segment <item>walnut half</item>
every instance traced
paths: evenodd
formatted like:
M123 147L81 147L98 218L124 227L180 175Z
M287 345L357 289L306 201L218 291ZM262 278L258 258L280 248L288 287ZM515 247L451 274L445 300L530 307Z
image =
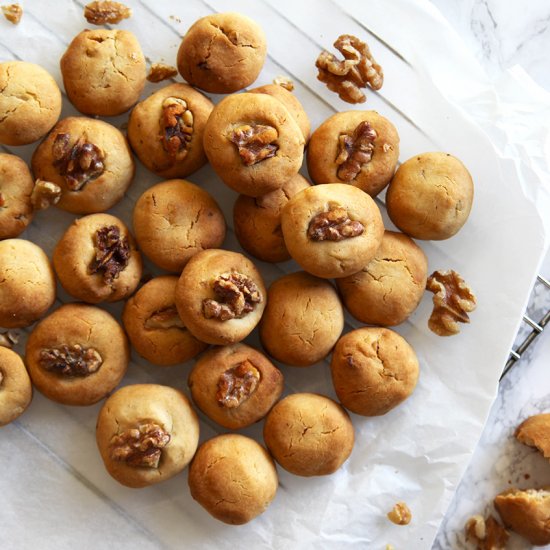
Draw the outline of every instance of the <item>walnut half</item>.
M229 140L236 145L242 161L247 167L258 163L264 160L275 156L279 147L275 142L278 137L278 133L276 129L271 126L253 123L237 126L229 136Z
M465 527L466 535L466 540L475 544L477 550L505 550L509 538L509 534L495 519L492 515L486 520L480 515L475 515L468 520Z
M19 4L15 3L10 5L5 5L1 7L4 17L10 22L15 25L19 24L22 18L23 14L23 10Z
M330 205L329 210L315 215L310 221L307 232L308 238L313 241L339 241L361 235L364 231L364 227L361 222L351 220L346 209L340 206Z
M428 323L429 329L439 336L450 336L460 332L458 322L467 323L471 322L467 313L474 310L476 306L476 298L471 289L457 272L450 270L443 271L439 270L428 276L426 289L434 293L433 300L434 308Z
M392 509L387 515L388 519L392 522L397 525L408 525L412 519L412 515L410 510L406 503L402 502L397 502Z
M58 347L43 349L40 351L39 360L40 365L45 369L67 377L84 377L94 373L99 369L102 364L103 360L98 351L93 348L86 348L78 344L68 346L64 344Z
M194 117L185 100L181 98L173 97L167 97L162 104L162 113L160 123L162 144L168 155L174 159L182 160L187 156L193 132L194 124Z
M235 366L227 370L220 375L217 386L217 392L216 396L219 404L224 407L231 408L236 408L249 398L256 391L260 378L260 373L248 359Z
M376 132L367 121L362 121L355 129L352 135L345 134L339 135L339 146L338 155L335 161L339 167L337 172L338 178L344 181L352 181L359 173L364 165L371 161L374 149L374 142L377 136Z
M31 202L34 211L43 210L58 203L61 197L62 190L57 184L43 180L37 178L31 194Z
M110 284L118 277L120 272L124 270L128 263L130 256L130 245L127 237L121 238L120 230L116 225L103 227L95 232L95 241L94 245L96 254L89 267L90 274L99 273L103 273L103 280L106 284Z

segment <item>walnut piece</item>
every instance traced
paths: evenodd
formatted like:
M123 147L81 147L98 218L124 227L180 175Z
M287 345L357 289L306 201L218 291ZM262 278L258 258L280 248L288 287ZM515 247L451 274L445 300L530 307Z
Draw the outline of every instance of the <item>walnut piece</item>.
M62 191L60 186L59 186L54 183L39 179L37 179L34 185L31 195L31 202L34 211L44 210L52 205L55 205L60 200Z
M89 23L94 25L117 24L123 20L132 16L132 10L122 3L110 1L95 1L86 5L84 11L84 16Z
M10 22L15 25L19 24L23 15L23 10L19 4L15 3L10 5L5 5L1 7L4 17Z
M480 515L475 515L468 520L465 527L466 535L466 540L475 544L477 550L505 550L509 538L509 534L495 519L492 515L486 520Z
M332 54L325 50L318 57L316 63L318 70L318 80L327 84L329 90L336 92L342 100L351 103L364 103L367 97L360 89L369 86L376 91L383 86L383 71L380 65L375 62L368 45L352 35L341 35L334 43L334 47L342 53L344 60L339 60Z
M257 388L260 378L260 373L248 359L229 369L220 375L217 386L217 392L216 396L219 404L224 407L231 408L235 408L241 405L244 401L248 400Z
M311 220L309 224L307 234L309 239L313 241L339 241L361 235L364 231L364 227L361 222L351 220L346 209L337 205L329 205L329 210L315 215Z
M402 502L397 502L392 509L387 515L388 519L397 525L408 525L412 518L412 514L406 503Z
M95 145L85 141L85 137L80 137L72 147L70 145L70 134L57 134L52 147L53 164L58 170L60 175L64 176L67 186L72 191L79 191L90 181L99 177L105 170L104 161L104 153Z
M335 161L339 167L337 173L339 179L349 182L356 178L363 166L371 161L374 149L374 142L377 136L376 132L367 121L362 121L355 129L352 135L344 134L339 135L339 146L338 155Z
M254 310L256 304L261 303L262 299L261 293L255 283L248 277L238 272L231 272L219 276L214 279L212 286L217 299L207 299L203 300L203 314L206 319L214 318L221 321L225 321L236 318L242 318L250 312Z
M101 366L103 361L101 356L98 351L93 348L86 348L78 344L68 346L64 344L58 347L43 349L40 351L39 360L40 365L45 369L67 377L85 377L97 371Z
M476 306L476 298L472 291L459 274L452 270L442 271L438 270L428 277L426 289L434 293L433 300L434 308L428 323L429 329L439 336L450 336L460 332L458 322L467 323L471 322L467 313L474 310Z
M148 74L146 78L149 82L156 83L160 82L167 79L177 76L178 72L176 67L162 63L153 63Z
M293 91L294 89L294 84L292 80L288 77L286 76L277 76L277 77L273 79L273 84L278 85L284 88L289 91Z
M112 225L103 227L95 232L95 241L94 245L96 254L89 267L90 274L102 273L104 283L111 284L127 266L130 256L130 245L127 237L121 238L119 226Z
M4 332L0 332L0 347L5 347L11 349L18 343L19 339L19 334L14 331L9 330Z
M182 160L187 155L193 132L194 117L185 100L174 97L168 97L163 101L162 108L162 113L160 122L161 134L161 140L164 148L171 158Z
M273 143L278 139L278 133L276 129L271 126L252 123L237 126L228 138L237 146L239 154L243 163L247 166L251 166L264 160L275 156L279 146Z
M158 468L163 449L169 442L171 438L170 434L154 422L145 422L134 428L127 429L112 438L110 444L110 455L111 459L116 461L125 462L130 466L137 467Z
M175 328L184 329L185 327L178 313L175 305L173 305L156 311L147 318L144 324L144 328L148 330L163 329Z

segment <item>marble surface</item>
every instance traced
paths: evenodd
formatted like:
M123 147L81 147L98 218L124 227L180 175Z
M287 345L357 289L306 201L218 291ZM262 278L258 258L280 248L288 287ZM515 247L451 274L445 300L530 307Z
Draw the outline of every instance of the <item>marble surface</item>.
M478 513L495 513L491 499L499 492L513 486L523 488L536 487L550 484L550 465L538 452L517 442L513 436L516 426L530 415L550 410L548 358L550 354L550 337L544 332L502 381L481 439L444 520L433 548L439 550L468 548L463 536L464 524L471 515ZM520 18L517 3L510 0L432 0L455 28L490 76L496 79L503 70L518 64L542 87L550 91L550 73L548 69L547 55L550 50L550 3L546 0L534 0L522 5ZM538 282L533 289L527 313L533 320L539 320L550 308L550 291ZM512 535L509 547L513 549L531 548L529 544L518 536ZM544 261L541 272L547 279L550 275L550 254ZM530 329L524 324L517 340L518 344Z

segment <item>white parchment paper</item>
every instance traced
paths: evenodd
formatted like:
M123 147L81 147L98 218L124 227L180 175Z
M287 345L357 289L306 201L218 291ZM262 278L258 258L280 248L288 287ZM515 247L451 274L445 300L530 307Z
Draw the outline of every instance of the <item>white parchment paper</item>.
M397 329L416 349L422 367L418 388L407 402L384 417L372 419L353 416L357 442L349 461L333 476L314 479L298 478L280 469L280 490L268 511L247 526L231 527L213 520L189 495L185 472L160 485L137 491L121 487L105 473L94 440L95 421L101 404L83 409L63 407L36 394L28 412L0 433L0 547L5 548L196 548L384 548L388 542L399 548L429 548L454 489L479 437L546 243L542 219L548 178L548 97L528 84L519 69L511 72L497 85L491 84L446 23L426 1L269 0L265 2L191 0L184 2L129 2L135 15L119 26L136 32L148 60L174 63L180 36L197 18L215 11L240 11L256 19L266 31L270 53L257 85L283 74L290 75L315 128L333 112L358 108L376 109L395 123L401 136L401 161L426 150L445 150L461 158L470 169L476 185L475 203L468 223L456 237L440 243L422 243L432 270L450 267L460 272L475 290L480 305L460 335L442 340L427 329L432 297L428 294L410 320ZM80 5L66 0L53 3L25 1L25 15L18 28L0 20L0 60L20 58L42 64L61 83L58 61L72 37L86 26ZM366 38L387 76L381 94L370 93L366 106L346 105L316 80L315 57L342 32ZM191 364L168 368L152 367L134 353L125 383L154 382L186 389L186 380ZM52 209L38 216L23 236L39 243L49 254L74 216ZM287 392L314 391L334 397L326 362L307 369L283 368ZM216 196L231 227L234 196L207 166L189 178ZM131 225L133 203L145 189L159 180L139 165L135 181L124 200L111 211ZM414 518L408 527L393 526L385 516L397 500L407 501ZM290 262L280 266L260 265L267 283L297 267ZM201 415L201 442L222 431ZM34 146L10 149L29 161ZM260 424L241 431L261 441ZM231 230L224 246L240 250ZM66 99L63 116L76 113ZM58 303L72 301L60 288ZM121 128L126 115L108 121ZM121 304L106 307L119 317ZM346 331L360 325L348 317ZM146 261L146 270L155 274L160 271ZM160 86L148 85L143 97ZM255 333L247 341L259 347Z

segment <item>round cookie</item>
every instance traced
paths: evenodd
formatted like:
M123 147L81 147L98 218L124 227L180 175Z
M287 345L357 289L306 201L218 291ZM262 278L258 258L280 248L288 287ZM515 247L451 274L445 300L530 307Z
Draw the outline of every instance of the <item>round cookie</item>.
M201 18L192 25L183 38L177 56L178 69L183 78L192 85L208 92L221 94L235 92L252 84L257 78L264 64L267 51L265 34L259 25L251 19L239 13L217 13Z
M172 272L180 272L192 256L205 249L220 247L225 239L226 228L225 219L217 203L209 193L198 186L186 180L169 180L157 184L147 189L136 202L133 215L133 224L137 241L144 254L158 266Z
M7 61L0 64L0 143L14 146L30 144L40 139L50 131L60 117L62 103L61 92L55 80L46 70L35 64L22 61Z
M125 299L133 293L139 284L142 273L142 264L141 255L136 247L134 239L126 226L120 219L108 214L93 214L75 220L69 227L56 245L53 255L53 265L62 286L70 295L80 300L91 303L112 302Z
M120 201L133 179L135 168L132 154L125 138L117 128L103 121L84 117L69 117L60 121L35 151L32 158L32 169L35 177L59 185L63 191L57 206L62 209L77 214L86 214L106 211Z
M256 198L240 194L234 204L233 215L235 235L243 248L248 252L263 261L275 263L285 261L291 258L284 241L281 225L281 213L288 200L302 190L310 186L309 182L301 175L297 174L285 183L282 188Z
M536 448L542 453L545 458L550 458L550 413L532 415L521 423L516 430L515 435L517 440L526 445Z
M361 270L374 256L380 245L384 232L383 222L379 209L371 197L357 188L343 184L325 184L310 187L300 192L290 199L282 211L281 221L284 240L290 254L303 269L316 276L326 278L336 278L349 276Z
M126 302L122 317L123 323L131 343L138 353L153 364L160 365L173 365L186 362L208 347L205 343L199 341L188 331L178 315L175 303L175 292L178 278L174 276L162 276L153 279L148 282L132 297Z
M279 100L286 108L298 125L302 132L306 145L310 136L311 126L309 118L302 105L293 93L279 85L273 84L268 84L249 90L250 93L258 93L267 94Z
M48 258L41 248L29 241L21 239L8 239L0 242L0 327L11 328L26 327L42 317L54 302L56 295L56 285L54 273Z
M241 343L230 346L214 348L201 356L190 373L188 381L194 403L210 418L227 429L238 429L246 427L262 419L281 396L284 382L282 373L260 352L249 346Z
M51 400L67 405L84 406L94 404L110 393L118 384L126 372L129 360L129 347L125 333L115 319L107 312L97 307L84 304L72 303L63 305L39 323L29 336L26 349L26 363L33 383L39 391Z
M188 481L192 497L215 518L225 523L236 525L245 524L264 512L274 498L278 487L278 477L273 461L265 449L254 440L239 434L224 434L210 439L200 446L189 468Z
M182 392L170 387L154 384L136 384L122 387L107 399L99 413L96 430L96 437L98 448L108 473L120 483L128 487L139 488L158 483L173 477L183 470L194 456L199 441L199 424L198 419L187 398Z
M128 139L132 148L142 163L151 171L164 178L182 178L197 170L207 162L203 146L204 127L213 107L212 102L203 95L189 86L181 83L176 83L164 87L136 105L131 113L128 124Z
M225 184L239 193L255 197L260 196L282 187L287 181L298 173L302 163L305 139L298 125L281 102L267 94L235 94L225 98L214 108L206 125L204 137L204 148L207 156L215 171Z
M73 40L61 59L60 65L67 97L79 111L87 115L112 116L121 114L127 111L137 102L145 84L146 74L145 60L136 36L129 31L121 30L94 29L81 31Z
M412 237L425 240L442 240L450 238L458 232L466 222L471 210L474 192L473 182L470 173L461 161L449 154L440 152L431 152L416 156L408 160L400 166L390 184L386 197L386 204L389 217L398 228Z
M32 385L28 374L24 364L20 356L13 351L4 347L0 347L0 427L8 424L20 416L26 410L30 403L32 398Z
M20 158L15 155L0 153L0 239L13 238L21 234L33 219L33 209L31 201L31 196L34 186L34 182L26 163Z
M339 338L344 326L344 315L342 306L335 290L329 282L304 272L296 272L277 279L269 288L266 308L260 324L260 337L263 346L270 355L281 362L295 366L309 366L320 361L328 355Z
M419 364L413 348L397 333L389 329L374 327L364 327L352 331L340 338L334 350L331 363L332 379L337 396L344 407L357 414L365 416L376 416L385 414L408 398L415 389L419 374Z
M226 250L213 249L202 251L193 256L184 269L179 279L176 290L176 304L179 315L190 332L200 340L211 344L224 345L236 343L244 339L258 324L265 308L266 292L262 277L252 262L241 254Z
M266 418L263 433L264 440L271 454L284 469L296 475L309 476L329 475L341 467L351 453L354 443L354 429L348 413L337 403L328 397L311 393L296 393L290 395L275 405Z
M405 321L417 307L425 291L428 265L426 256L420 247L406 235L391 231L385 231L381 244L373 259L360 271L347 277L335 279L345 306L352 315L362 323L387 326L395 326Z
M390 181L395 171L399 155L399 136L395 127L389 120L374 111L348 111L333 115L320 125L312 135L308 147L307 158L308 172L313 181L318 184L337 182L351 184L375 197Z

